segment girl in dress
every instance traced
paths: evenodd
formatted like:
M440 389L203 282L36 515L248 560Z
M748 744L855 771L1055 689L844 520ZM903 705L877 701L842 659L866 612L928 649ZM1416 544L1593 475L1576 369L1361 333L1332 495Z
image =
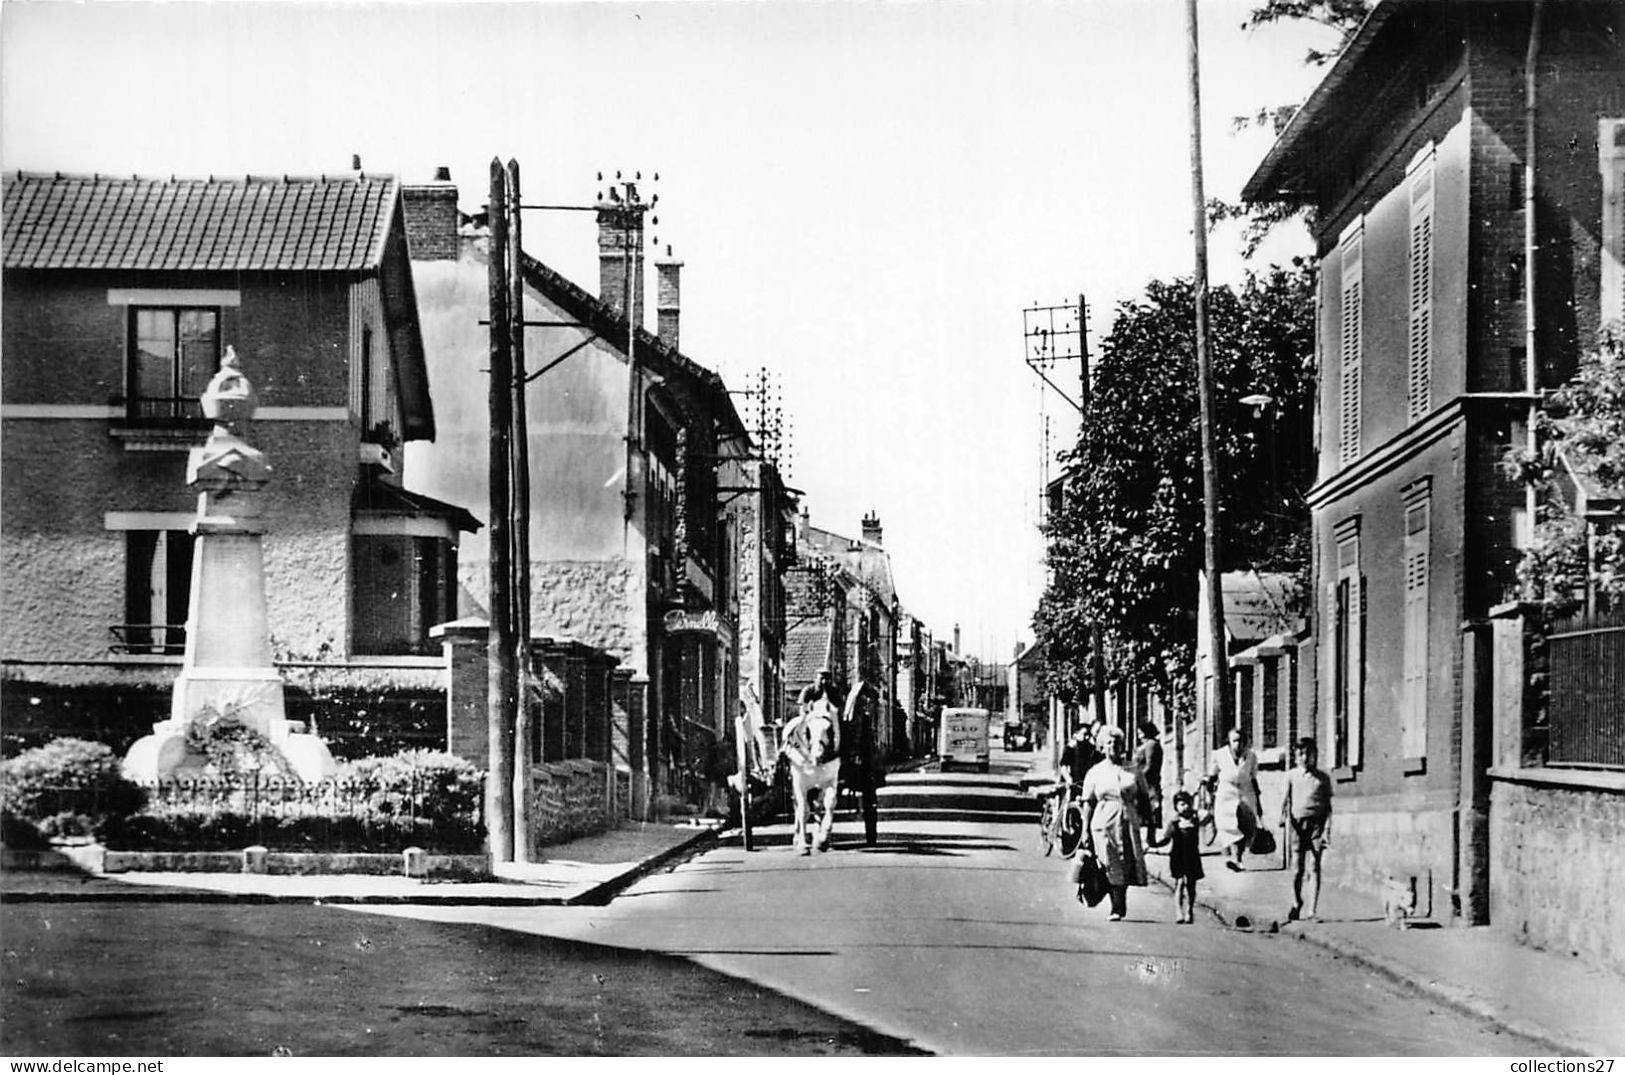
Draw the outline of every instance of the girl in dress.
M1207 819L1206 814L1196 810L1192 793L1181 789L1173 797L1174 815L1150 842L1153 848L1171 844L1169 855L1169 873L1174 878L1177 905L1176 924L1189 924L1193 922L1198 880L1204 876L1200 853L1199 836L1200 827Z

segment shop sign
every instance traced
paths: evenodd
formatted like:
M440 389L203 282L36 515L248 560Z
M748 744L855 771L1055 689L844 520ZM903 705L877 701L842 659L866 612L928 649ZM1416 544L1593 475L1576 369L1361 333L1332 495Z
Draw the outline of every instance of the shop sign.
M665 630L668 634L683 633L701 633L716 636L728 633L718 613L713 610L690 611L686 610L672 610L665 614L663 622Z

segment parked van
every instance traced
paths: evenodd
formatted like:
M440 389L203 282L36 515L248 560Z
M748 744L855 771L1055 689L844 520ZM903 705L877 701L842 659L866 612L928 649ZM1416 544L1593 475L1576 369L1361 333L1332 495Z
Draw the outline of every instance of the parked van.
M991 753L989 739L990 714L988 710L976 708L951 708L943 710L940 725L938 752L942 767L946 769L952 764L972 765L984 772L989 770Z

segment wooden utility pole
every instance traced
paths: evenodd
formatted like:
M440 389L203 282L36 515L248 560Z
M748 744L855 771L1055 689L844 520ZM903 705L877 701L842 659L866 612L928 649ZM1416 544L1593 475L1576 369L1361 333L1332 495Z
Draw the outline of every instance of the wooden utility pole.
M512 405L513 379L509 317L506 177L500 161L494 158L490 165L488 285L489 301L489 393L490 427L488 470L490 509L489 550L490 574L490 617L488 641L488 769L486 783L486 822L490 854L493 864L513 861L513 767L514 717L517 694L513 606L511 488L513 410Z
M520 176L518 161L510 159L507 166L507 204L508 322L511 376L511 413L513 429L510 445L511 467L511 560L516 704L515 709L512 781L514 861L530 861L528 749L531 741L530 560L530 496L526 386L524 281L522 247Z
M1090 662L1092 694L1095 719L1104 721L1105 717L1105 669L1103 651L1103 634L1098 620L1090 624ZM1087 308L1085 296L1080 292L1078 308L1081 366L1080 412L1084 423L1092 421L1089 412L1092 400L1092 392L1087 334Z
M1195 311L1195 357L1197 365L1204 496L1204 570L1208 583L1208 631L1214 689L1212 718L1218 726L1229 722L1231 710L1221 574L1222 550L1219 528L1219 479L1216 456L1214 400L1207 325L1207 226L1202 155L1197 0L1187 0L1191 183L1193 207L1193 235L1195 247L1195 274L1193 284ZM1210 731L1203 751L1212 746ZM1195 689L1202 691L1204 685L1198 681Z

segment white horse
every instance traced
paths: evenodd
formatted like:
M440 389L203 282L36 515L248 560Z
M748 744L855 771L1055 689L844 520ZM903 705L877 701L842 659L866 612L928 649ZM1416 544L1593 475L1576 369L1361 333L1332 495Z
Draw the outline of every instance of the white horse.
M828 701L819 698L787 723L784 730L782 751L789 762L795 818L794 844L803 856L811 851L808 829L809 795L816 792L821 798L816 846L821 851L827 848L834 821L839 773L839 724L836 711Z

